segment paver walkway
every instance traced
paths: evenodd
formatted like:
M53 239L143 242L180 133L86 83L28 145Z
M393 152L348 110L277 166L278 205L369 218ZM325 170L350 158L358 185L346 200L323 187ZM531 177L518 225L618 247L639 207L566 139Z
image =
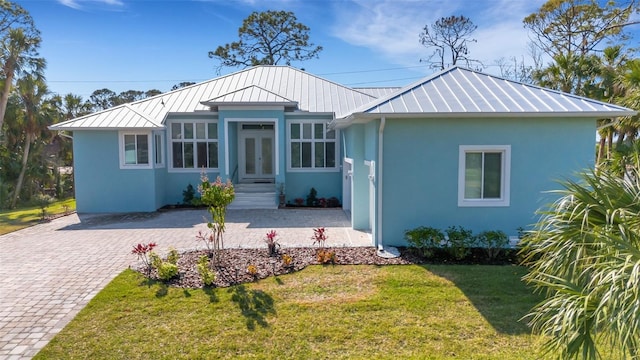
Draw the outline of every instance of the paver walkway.
M136 243L157 242L160 254L172 246L182 251L199 247L194 237L198 230L206 230L205 218L208 212L202 210L183 210L148 214L136 214L128 216L87 217L74 214L12 233L0 236L0 359L30 359L43 347L109 282L124 269L136 264L137 258L129 252ZM275 229L282 247L311 246L312 227L325 226L328 230L327 246L371 246L371 240L367 234L352 230L343 211L339 209L306 210L228 210L225 237L225 248L249 248L266 247L262 240L267 231Z

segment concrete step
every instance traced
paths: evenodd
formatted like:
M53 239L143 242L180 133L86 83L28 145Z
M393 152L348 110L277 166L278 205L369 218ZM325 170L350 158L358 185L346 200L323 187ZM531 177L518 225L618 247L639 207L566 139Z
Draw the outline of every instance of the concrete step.
M275 191L267 192L239 192L236 188L235 198L233 202L229 205L228 209L277 209L277 202L276 195Z
M234 184L234 189L236 193L272 193L276 191L275 187L276 185L272 183L264 184L252 184L240 183L238 184Z

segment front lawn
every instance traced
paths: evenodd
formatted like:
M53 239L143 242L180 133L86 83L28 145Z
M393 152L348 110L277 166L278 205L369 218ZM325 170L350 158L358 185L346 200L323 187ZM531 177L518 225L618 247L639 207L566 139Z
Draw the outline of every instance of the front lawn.
M168 288L159 283L150 283L137 272L126 270L115 279L88 304L86 308L37 355L36 359L66 358L114 359L275 358L350 358L490 359L540 359L536 350L538 340L519 319L539 300L520 280L526 269L517 266L407 265L385 266L352 265L348 266L311 266L300 272L227 288L197 289Z
M36 206L31 206L18 209L0 211L0 235L19 230L33 225L42 220L42 211L40 207ZM75 211L76 204L75 199L69 199L65 200L62 200L51 203L46 209L46 216L58 215L67 212Z

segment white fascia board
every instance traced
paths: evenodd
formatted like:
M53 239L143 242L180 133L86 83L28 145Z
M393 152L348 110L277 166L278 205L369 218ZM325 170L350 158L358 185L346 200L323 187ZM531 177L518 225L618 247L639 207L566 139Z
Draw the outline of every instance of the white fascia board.
M607 118L612 118L635 115L635 112L622 111L600 112L528 112L524 113L514 112L489 112L483 113L461 112L408 113L366 113L354 114L346 118L351 123L363 123L383 117L394 118L464 118L586 118L600 119Z
M257 104L251 104L247 105L246 103L243 105L221 105L217 107L219 111L227 110L225 111L242 110L269 110L284 111L285 107L284 105L264 105L256 103Z
M148 127L59 127L52 125L48 127L49 130L62 131L96 131L94 130L103 131L137 131L158 130L163 130L167 128L163 125L162 126Z

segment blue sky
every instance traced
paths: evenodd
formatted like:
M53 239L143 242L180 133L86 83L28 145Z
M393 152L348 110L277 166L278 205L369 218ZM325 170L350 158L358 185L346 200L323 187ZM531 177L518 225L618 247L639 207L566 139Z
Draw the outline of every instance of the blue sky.
M431 53L418 42L418 35L424 26L444 16L465 15L479 26L474 35L478 42L471 45L471 55L487 64L486 73L499 73L498 67L493 66L495 59L515 57L529 61L528 36L521 19L539 8L544 0L428 0L419 1L397 0L204 0L198 1L138 0L21 0L20 4L31 13L44 38L40 54L47 59L46 75L50 89L59 94L74 93L87 98L95 89L108 88L114 91L158 89L165 92L181 81L203 81L217 76L215 60L208 58L207 53L218 46L238 39L237 30L252 11L283 10L294 12L300 22L310 27L311 41L324 47L319 59L291 64L336 82L352 86L403 86L433 72L427 65L418 61ZM222 74L239 70L223 69Z

